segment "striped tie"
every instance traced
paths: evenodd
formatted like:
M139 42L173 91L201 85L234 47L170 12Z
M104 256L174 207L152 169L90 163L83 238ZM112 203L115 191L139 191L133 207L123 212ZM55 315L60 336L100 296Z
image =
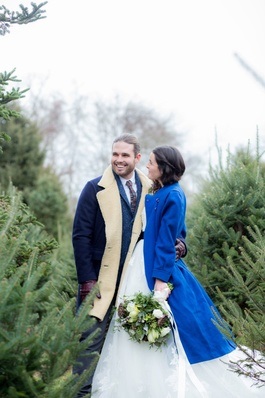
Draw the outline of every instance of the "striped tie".
M130 180L129 179L126 183L126 184L128 187L130 192L131 206L131 211L134 212L136 207L136 202L137 196L136 198L136 193L133 188L132 185L132 181Z

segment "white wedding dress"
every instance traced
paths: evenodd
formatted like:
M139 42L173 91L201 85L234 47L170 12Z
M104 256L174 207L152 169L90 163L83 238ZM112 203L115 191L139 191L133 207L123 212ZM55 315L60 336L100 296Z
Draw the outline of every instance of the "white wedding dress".
M253 385L253 381L232 371L232 365L229 361L236 361L245 356L238 348L231 353L220 358L191 365L188 361L179 338L177 330L170 336L168 345L158 349L149 347L148 343L138 343L130 340L126 331L115 329L116 312L111 322L93 380L92 398L203 398L236 398L265 397L265 387L259 388ZM143 253L143 241L139 241L135 249L119 293L119 301L124 295L129 296L138 292L149 293L144 272ZM192 340L192 330L190 332Z

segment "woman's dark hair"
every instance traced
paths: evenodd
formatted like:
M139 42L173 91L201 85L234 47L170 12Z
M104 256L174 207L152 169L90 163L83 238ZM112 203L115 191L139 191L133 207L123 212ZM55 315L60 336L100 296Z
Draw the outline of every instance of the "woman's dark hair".
M159 169L161 171L161 175L160 180L163 185L167 185L171 184L180 180L185 171L185 164L182 156L178 149L172 146L161 146L157 147L152 151L155 156L156 161ZM158 182L154 182L154 191L161 187Z

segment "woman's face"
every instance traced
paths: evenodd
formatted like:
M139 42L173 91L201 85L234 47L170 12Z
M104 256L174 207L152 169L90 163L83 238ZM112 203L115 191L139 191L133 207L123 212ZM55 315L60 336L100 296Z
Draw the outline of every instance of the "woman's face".
M149 160L146 166L148 170L148 174L147 174L149 178L153 181L160 181L161 173L156 162L155 156L153 152L151 152L149 159Z

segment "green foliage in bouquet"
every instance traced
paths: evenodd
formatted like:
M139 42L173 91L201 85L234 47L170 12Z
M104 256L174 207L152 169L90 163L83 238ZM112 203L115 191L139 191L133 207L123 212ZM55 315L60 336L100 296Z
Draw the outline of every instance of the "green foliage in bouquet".
M145 342L149 343L150 347L159 347L165 344L169 336L171 329L171 325L169 315L159 302L154 298L152 293L145 295L141 293L138 293L131 297L125 296L123 300L118 307L118 314L117 321L118 325L117 329L120 330L122 327L129 335L131 340L138 342L138 343Z

